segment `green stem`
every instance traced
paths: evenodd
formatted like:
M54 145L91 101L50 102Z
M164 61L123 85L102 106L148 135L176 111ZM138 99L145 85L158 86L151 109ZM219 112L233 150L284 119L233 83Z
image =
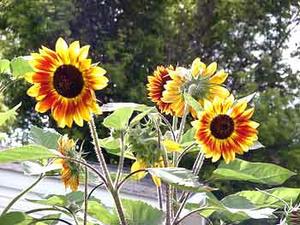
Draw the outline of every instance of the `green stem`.
M47 221L57 221L62 222L68 225L72 225L73 224L63 219L57 218L45 218L43 219L36 219L28 224L31 225L38 223L36 222Z
M179 155L177 159L176 166L177 167L178 167L180 162L185 154L193 147L197 144L193 143L192 144L186 147Z
M122 130L120 137L121 153L118 166L116 177L114 185L116 188L118 184L121 176L123 172L124 160L125 146L124 137L124 133Z
M178 117L174 116L173 115L172 122L172 128L175 132L177 129L178 121Z
M23 196L27 193L41 181L45 176L44 174L41 174L36 181L32 184L26 189L19 194L13 199L12 200L6 207L2 212L2 214L0 215L2 215L6 214L11 207Z
M108 190L111 194L114 200L115 204L118 214L120 222L121 225L127 225L127 224L121 201L120 199L118 190L114 188L112 180L103 154L101 148L99 144L99 140L94 121L93 117L89 123L89 126L92 138L94 142L94 149L96 153L100 166L104 174L105 180L106 178L107 188Z
M78 222L73 212L71 211L67 208L61 209L56 207L54 208L40 208L31 210L24 212L27 214L32 214L37 212L46 211L58 211L63 213L67 215L68 216L70 216L70 214L73 218L76 225L78 225Z
M163 115L159 113L158 115L160 116L165 123L165 124L168 128L172 135L173 140L176 141L176 138L175 131L170 123Z
M159 186L155 187L157 188L157 192L158 200L157 198L158 202L159 208L161 211L163 208L162 194L162 190L161 186L157 187Z
M90 199L93 193L96 189L100 187L104 184L106 183L102 182L101 183L97 185L92 189L88 195L88 199Z
M116 188L116 190L120 190L120 189L125 182L132 176L137 173L141 172L145 172L148 170L144 169L139 169L141 170L137 170L133 172L132 172L124 177L118 184Z
M99 163L107 183L108 189L112 189L113 188L112 181L104 156L102 152L102 150L99 144L99 140L94 121L93 117L89 123L89 126L90 130L94 145L94 149Z
M197 175L198 175L203 165L205 157L204 153L202 153L201 150L198 154L197 158L199 158L198 161L198 162L195 167L193 171L194 174Z
M63 213L69 216L64 210L56 208L36 208L38 209L34 209L24 212L27 214L32 214L37 212L46 211L58 211Z
M165 184L166 188L166 220L165 225L170 225L171 223L171 209L172 211L171 204L171 192L170 194L171 188L169 184ZM162 148L161 141L161 131L159 126L157 122L158 121L154 121L156 128L157 132L158 144L158 149L162 150L163 152L162 156L163 156L164 167L168 167L169 166L168 159L167 150L166 152L165 148Z
M86 166L85 169L85 173L84 188L84 212L83 225L86 225L87 223L87 218L88 202L88 172Z
M183 209L184 208L187 201L190 196L190 193L183 193L180 199L179 198L179 202L181 202L181 204L174 218L172 225L174 225L178 224L177 220L178 220ZM192 171L196 176L200 171L201 169L205 158L203 153L201 152L199 152L196 159L193 167Z
M79 223L76 216L74 212L68 208L64 206L62 208L69 212L71 216L72 216L74 221L76 225L79 225Z
M180 143L183 132L185 127L186 121L187 116L189 112L189 105L186 103L185 102L184 110L180 125L178 134L177 135L176 140L179 144Z

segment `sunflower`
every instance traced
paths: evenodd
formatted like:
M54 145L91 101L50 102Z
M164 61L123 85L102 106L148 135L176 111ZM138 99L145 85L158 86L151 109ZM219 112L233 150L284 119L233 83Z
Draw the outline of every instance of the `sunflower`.
M235 154L242 154L248 151L250 148L258 138L257 136L258 132L256 128L260 125L258 123L250 120L254 112L254 108L246 109L248 101L246 98L234 102L233 94L224 99L217 97L212 101L204 100L204 111L199 114L199 120L195 121L193 124L196 128L195 138L201 146L207 158L211 158L214 163L222 156L227 164L228 163L235 159Z
M56 164L60 164L62 166L61 173L61 179L63 182L66 188L70 187L72 191L77 191L79 184L79 179L81 167L76 163L67 159L60 159L55 162ZM63 135L65 136L60 137L58 141L58 150L62 156L70 158L77 158L78 154L75 150L75 142L71 139L69 139L67 135Z
M169 103L166 103L161 100L163 91L165 90L164 87L167 81L171 80L171 78L169 74L169 71L174 71L174 69L172 65L167 68L163 66L158 66L156 70L153 73L153 75L147 77L148 80L147 89L149 91L148 95L152 102L156 103L159 110L163 113L169 114L173 114Z
M182 67L178 67L175 71L170 71L169 76L170 74L171 80L167 81L165 87L164 85L165 90L163 93L162 101L170 104L172 109L177 117L182 117L183 115L185 103L184 98L184 93L186 93L190 90L193 97L198 100L200 104L203 104L203 100L206 99L212 100L216 96L223 98L229 96L229 91L225 87L221 86L226 79L228 75L224 70L221 70L216 73L217 67L217 63L214 62L207 66L202 62L201 62L200 58L196 58L193 62L191 68L187 69Z
M78 126L83 126L83 121L91 121L91 113L100 114L101 110L97 103L96 97L94 91L102 89L107 86L108 80L104 75L106 72L103 68L91 63L91 59L87 59L89 46L80 47L79 41L75 41L68 46L66 42L61 37L56 41L55 51L42 46L38 53L31 53L32 59L30 63L33 68L34 72L27 73L25 77L27 81L33 84L26 93L37 100L35 110L42 113L50 110L53 117L56 121L59 127L72 126L73 120Z

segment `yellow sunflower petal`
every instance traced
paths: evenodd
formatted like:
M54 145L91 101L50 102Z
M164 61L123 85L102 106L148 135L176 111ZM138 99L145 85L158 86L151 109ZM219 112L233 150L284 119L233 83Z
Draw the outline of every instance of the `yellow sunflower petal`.
M152 179L154 183L157 187L160 187L161 185L161 179L160 178L156 176L152 176Z
M234 101L234 97L232 94L228 96L224 101L222 107L222 112L223 114L227 114L228 110L233 106Z
M217 96L222 97L220 98L225 98L230 95L230 92L224 87L217 85L213 85L210 89L210 93L209 97L212 101L214 97Z
M212 111L213 109L213 105L209 100L205 99L204 100L204 110L207 111Z
M137 160L132 164L131 169L131 173L136 171L139 170L147 168L147 163L143 161L138 159L139 160ZM133 179L138 180L139 180L145 177L147 173L144 171L140 171L142 172L138 172L132 176Z
M248 125L253 128L255 129L259 127L260 124L254 121L248 121Z
M69 51L70 63L72 64L76 64L77 62L80 51L80 45L79 41L75 41L71 43L69 47Z
M30 87L27 91L27 94L32 97L37 97L39 93L40 87L40 85L38 84L34 84L34 85Z
M182 149L181 145L178 143L172 140L168 139L166 141L165 139L162 143L165 148L167 151L168 152L180 152Z
M106 70L98 66L94 66L96 67L92 67L90 72L92 76L96 76L95 77L104 75L105 73L106 75Z
M74 115L74 120L77 125L81 127L83 126L83 120L77 107Z
M214 76L212 76L209 80L209 82L212 83L217 84L221 84L227 79L228 75L228 73L227 73L223 70L218 71Z
M191 71L193 77L197 78L199 75L202 69L201 65L201 61L199 57L197 58L192 62Z
M90 46L89 45L85 45L87 46L84 46L80 49L79 58L80 61L87 58Z
M24 76L25 80L30 83L33 84L34 83L32 78L35 73L36 72L27 72Z
M241 114L242 113L243 113L247 106L247 102L245 101L238 101L233 107L232 109L231 116L234 118Z
M210 64L206 69L203 75L203 76L207 77L205 76L210 76L214 74L217 68L217 64L218 63L214 62Z
M59 38L56 43L55 48L57 53L60 57L63 62L63 63L68 64L70 63L69 53L68 49L68 45L67 44L63 38Z
M212 156L212 162L215 162L219 160L221 156L221 154L219 153L214 153Z

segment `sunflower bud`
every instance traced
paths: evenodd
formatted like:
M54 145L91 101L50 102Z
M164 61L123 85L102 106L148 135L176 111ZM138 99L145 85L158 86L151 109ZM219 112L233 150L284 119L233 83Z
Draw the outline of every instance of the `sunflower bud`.
M61 179L63 182L66 188L70 187L72 191L77 191L79 184L79 179L81 168L81 166L77 163L71 160L72 159L80 159L81 155L75 150L75 144L74 140L70 139L69 139L67 135L62 136L64 137L59 138L58 143L58 150L64 158L57 160L56 164L57 163L58 163L62 166L61 173Z

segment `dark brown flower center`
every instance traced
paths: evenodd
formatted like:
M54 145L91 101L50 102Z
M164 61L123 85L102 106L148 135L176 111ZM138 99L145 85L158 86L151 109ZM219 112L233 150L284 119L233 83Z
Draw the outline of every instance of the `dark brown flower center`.
M71 65L63 65L59 67L58 67L54 73L53 84L56 91L61 95L67 98L73 98L77 96L81 93L82 90L84 85L84 81L82 75L82 74L75 66Z
M234 122L233 120L230 116L223 114L216 116L212 121L210 125L210 129L213 136L219 139L225 139L229 137L233 133L234 129Z

